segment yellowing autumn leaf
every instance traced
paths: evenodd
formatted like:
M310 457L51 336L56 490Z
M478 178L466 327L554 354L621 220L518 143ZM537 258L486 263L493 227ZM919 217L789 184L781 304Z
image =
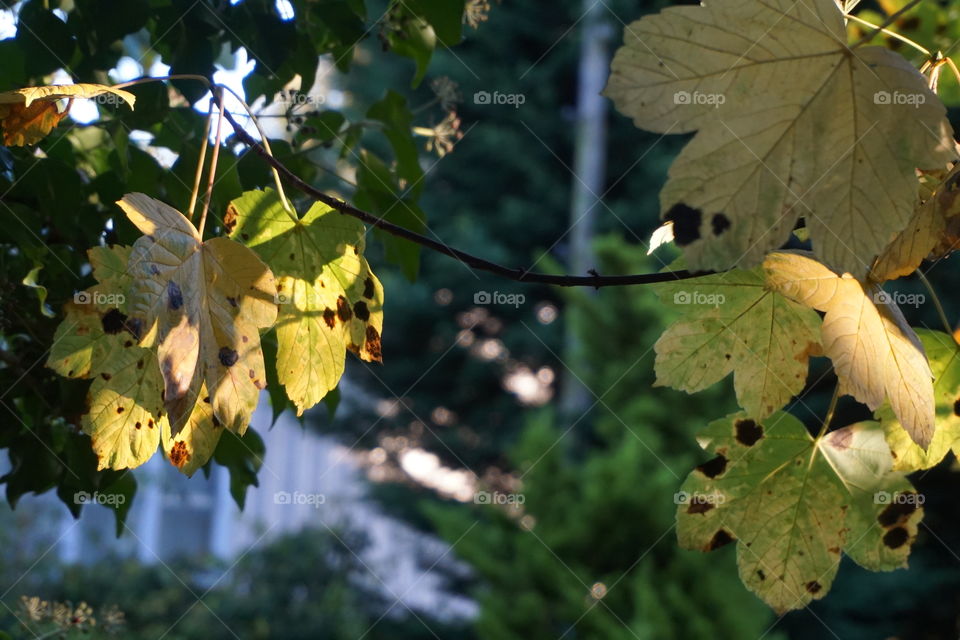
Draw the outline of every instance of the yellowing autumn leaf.
M910 472L929 468L939 463L951 449L960 455L960 347L951 335L942 332L918 328L917 334L925 349L934 378L934 390L936 406L936 425L929 447L925 450L918 446L899 422L890 407L886 405L879 410L878 417L884 427L887 439L894 456L894 469Z
M46 366L69 378L93 378L87 397L88 410L81 418L81 427L91 438L99 469L120 469L137 467L150 458L157 449L165 420L160 399L161 383L156 357L151 351L138 346L136 332L125 313L125 292L131 281L125 269L130 247L115 246L90 248L88 255L98 284L79 294L65 306L66 316L57 330Z
M223 426L214 419L210 397L204 383L201 387L200 401L195 404L184 427L174 434L168 421L165 423L161 435L164 452L168 459L181 473L190 476L207 462L213 454L224 430Z
M338 382L344 370L346 349L351 350L364 360L381 362L383 288L363 256L365 228L360 221L343 215L320 203L315 203L306 214L295 222L283 208L275 191L250 191L232 202L225 221L233 237L251 247L275 272L280 303L276 329L278 340L277 365L278 378L300 414L320 401Z
M934 431L934 397L931 371L921 343L889 296L876 286L863 284L848 274L839 276L806 254L787 252L770 253L764 263L768 285L791 299L825 313L821 330L824 353L832 360L842 393L850 394L873 410L878 409L885 399L889 400L895 414L915 442L925 448L930 444Z
M880 255L870 273L870 279L876 282L882 282L908 275L917 269L924 259L941 257L960 246L960 201L957 197L960 192L960 163L949 172L929 198L918 207L916 214L908 226L893 239Z
M118 203L131 221L145 234L134 243L128 267L133 279L128 311L142 326L143 346L155 346L164 383L164 403L174 437L185 427L197 403L205 400L201 389L205 383L212 404L213 422L240 433L246 429L266 380L259 331L271 326L277 317L276 296L273 274L252 251L228 238L213 238L203 243L196 229L179 211L144 194L128 194Z
M791 0L714 0L702 6L671 7L627 26L624 46L616 53L606 94L638 127L662 133L697 132L672 165L660 198L663 218L673 222L676 243L683 248L689 269L718 270L759 265L766 253L783 245L800 216L804 216L817 257L841 271L863 276L893 234L905 228L913 215L917 191L916 168L938 168L955 157L951 130L941 103L926 85L922 76L897 53L878 47L848 48L842 14L833 0L798 2Z
M802 390L806 380L809 355L819 349L819 317L817 313L767 288L762 270L758 268L749 271L739 270L671 283L655 285L665 304L671 305L684 315L667 329L655 344L656 385L665 385L691 393L704 389L733 372L735 390L739 404L754 418L763 419L781 407Z
M135 96L129 92L95 84L74 84L72 85L55 85L39 87L29 87L11 91L0 92L0 127L3 133L3 143L7 146L22 146L37 143L50 132L68 114L69 108L60 111L57 106L57 102L62 99L85 98L95 98L107 95L119 101L126 102L133 109L135 102Z
M812 438L802 423L789 414L779 412L760 422L739 414L713 422L697 437L702 447L716 455L691 473L682 486L677 512L678 540L683 547L708 551L736 541L739 572L744 584L779 613L798 608L826 595L836 574L842 551L863 567L882 572L905 566L922 514L921 500L903 474L891 470L892 456L877 422L858 423L832 432L819 439Z

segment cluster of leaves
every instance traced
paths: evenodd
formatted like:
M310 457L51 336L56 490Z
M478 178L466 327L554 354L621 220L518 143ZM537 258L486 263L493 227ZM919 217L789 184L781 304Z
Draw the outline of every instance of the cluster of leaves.
M76 515L82 507L73 496L78 491L125 494L118 517L129 509L136 486L133 476L114 471L141 463L162 443L189 474L210 457L231 469L234 495L242 505L245 487L255 482L264 446L255 433L238 424L251 412L255 388L268 382L275 416L290 405L302 413L335 387L349 346L368 359L378 359L382 290L373 275L369 321L358 315L343 320L367 291L367 276L353 282L361 267L363 246L363 229L306 202L294 203L307 214L271 219L274 195L259 190L272 181L267 166L253 154L238 156L231 144L221 148L211 201L214 235L232 235L214 241L182 247L180 275L208 273L221 250L252 260L269 265L277 295L252 306L248 340L272 323L267 306L277 315L276 332L264 337L265 362L250 379L247 360L238 363L247 378L228 410L225 390L199 345L181 344L187 333L204 339L232 324L219 316L221 285L188 291L183 315L195 321L190 331L169 333L169 311L148 317L151 291L139 291L128 264L139 237L113 204L127 194L142 193L187 212L204 137L205 118L190 105L207 92L202 82L175 78L170 87L158 82L111 89L102 82L125 54L147 67L160 60L174 73L211 77L224 54L244 46L257 65L243 80L247 99L284 103L292 141L271 140L274 153L305 180L338 189L327 164L352 165L358 171L352 197L394 222L420 230L426 221L416 202L422 191L422 137L436 147L441 142L434 118L455 119L456 88L421 89L428 107L414 116L405 96L390 91L340 109L303 110L323 56L344 73L357 71L358 50L369 56L402 56L413 74L420 76L435 48L460 41L463 0L421 0L389 13L362 0L320 3L294 0L292 20L271 1L247 0L240 3L131 0L110 8L99 2L56 3L32 0L7 4L17 15L17 36L1 41L0 98L0 166L2 271L12 277L0 284L0 378L3 384L1 448L8 448L13 467L2 479L11 505L23 494L54 489ZM387 258L398 260L408 277L416 276L419 256L415 244L385 237ZM85 127L68 126L69 105L83 98L95 98L101 118ZM171 349L187 358L164 381L157 355ZM208 397L204 385L218 388L219 409L207 411L194 400ZM48 87L50 73L63 69L79 84ZM406 42L396 26L415 23L421 37ZM158 256L142 244L133 264L142 266ZM190 238L189 222L173 217L179 240ZM168 170L156 150L171 151L175 160ZM342 244L339 258L328 254L328 239ZM303 82L293 95L283 89L298 75ZM222 436L209 429L216 421L233 429ZM54 372L92 383L58 382ZM91 272L97 282L85 292L82 278ZM233 224L229 230L223 217L232 201ZM51 321L62 308L67 318L60 326ZM133 321L153 322L153 335ZM132 134L150 136L149 149ZM260 358L252 351L244 356L255 366ZM168 383L179 390L165 402ZM301 292L302 298L282 292L285 286ZM380 46L376 33L393 33ZM335 305L341 293L350 305Z
M956 246L956 145L943 106L924 77L898 54L886 48L848 44L844 15L832 0L803 5L785 1L725 0L705 6L671 8L630 25L615 59L607 95L640 127L664 133L697 131L672 166L661 196L662 216L689 269L719 273L656 286L664 301L683 312L655 344L657 383L690 392L700 391L732 373L741 413L712 422L700 435L700 445L716 456L693 471L683 487L692 500L677 507L679 539L682 546L709 551L736 540L741 580L777 611L795 609L826 595L843 552L864 567L882 571L904 566L922 514L921 502L904 475L940 462L957 439L955 405L960 389L952 363L959 349L951 334L913 330L882 283L915 272L925 258L939 259ZM828 431L830 414L815 438L794 416L779 410L805 391L810 356L829 357L838 380L837 395L850 395L876 412L875 419Z

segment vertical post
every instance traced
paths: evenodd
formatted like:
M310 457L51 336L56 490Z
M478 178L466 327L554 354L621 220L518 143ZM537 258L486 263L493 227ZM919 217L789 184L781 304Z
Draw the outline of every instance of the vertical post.
M600 197L603 193L605 180L607 143L606 100L601 94L609 74L609 60L608 43L611 33L610 25L605 22L604 5L598 0L584 0L578 78L577 111L573 186L570 215L570 232L569 273L583 275L596 266L592 246L597 208L601 206ZM579 337L584 319L582 312L572 307L565 314L566 319L564 357L566 364L576 375L568 372L563 381L560 402L562 415L575 420L592 405L594 396L577 377L585 375L586 363L584 348Z

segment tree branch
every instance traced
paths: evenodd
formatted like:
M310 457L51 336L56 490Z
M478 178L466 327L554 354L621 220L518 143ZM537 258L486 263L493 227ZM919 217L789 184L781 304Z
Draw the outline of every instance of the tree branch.
M387 221L368 212L358 209L307 184L278 160L270 155L263 146L251 137L227 109L223 111L224 116L231 125L237 138L259 155L293 186L310 197L324 203L342 214L354 217L369 225L437 252L456 259L474 269L491 273L504 278L525 283L536 283L560 286L579 286L598 287L650 284L695 278L709 273L694 273L684 270L645 274L606 276L594 272L585 276L540 274L521 269L514 269L497 264L462 251Z

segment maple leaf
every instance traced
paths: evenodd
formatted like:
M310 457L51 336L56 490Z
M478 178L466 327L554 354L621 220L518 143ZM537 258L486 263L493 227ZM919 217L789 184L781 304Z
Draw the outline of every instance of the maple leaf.
M939 259L960 246L960 201L957 197L960 192L960 164L957 164L946 176L935 190L917 209L916 214L907 227L897 235L878 257L870 272L870 279L876 282L882 282L912 274L924 259Z
M68 115L69 107L60 112L56 103L61 99L86 98L95 98L105 95L117 98L127 103L133 109L135 102L135 96L128 92L97 84L74 84L24 88L0 93L0 128L3 132L3 143L7 146L23 146L39 142Z
M879 424L872 422L858 423L829 433L814 440L801 422L787 413L778 412L760 423L741 414L714 421L697 438L703 448L717 455L701 465L687 477L678 496L677 523L679 542L683 547L708 551L736 541L739 572L744 584L779 613L802 607L827 593L839 566L842 551L863 567L877 571L904 567L923 514L920 498L902 474L891 470L892 458Z
M878 286L862 283L848 274L839 276L805 253L773 252L763 262L768 284L787 297L825 313L821 329L824 352L831 360L838 377L841 392L852 395L874 411L888 398L895 413L913 440L922 447L928 447L933 436L935 415L932 375L922 344L894 302Z
M156 357L152 351L138 346L136 332L125 313L125 292L132 280L125 270L131 248L122 246L92 248L87 253L98 284L75 296L75 301L65 304L65 317L57 329L46 365L64 377L94 379L87 394L88 411L81 417L81 427L91 438L99 469L120 469L137 467L151 457L158 447L161 431L166 422L160 397L161 383Z
M131 316L142 325L142 346L156 346L164 388L164 403L171 425L171 434L176 437L188 422L196 404L206 397L201 391L205 383L212 406L214 424L243 434L266 381L259 331L271 327L277 317L276 291L272 272L251 250L228 238L215 238L202 242L196 228L177 210L144 194L127 194L118 204L134 224L145 234L133 244L128 268L133 277L132 300L128 303Z
M735 389L739 404L754 418L762 419L782 406L802 390L806 380L809 355L819 350L819 317L815 312L767 288L762 268L738 270L678 282L654 285L664 302L685 313L665 331L655 345L656 385L665 385L691 393L704 389L733 372Z
M909 472L930 468L939 463L951 449L960 456L960 347L951 335L942 332L925 329L917 329L917 334L923 345L934 377L933 385L936 405L936 424L930 444L925 450L916 444L897 419L890 406L886 404L878 411L877 416L885 430L887 439L894 456L894 469Z
M367 361L381 362L381 336L383 320L383 288L363 256L365 227L359 220L338 213L323 203L315 203L303 217L294 221L284 209L275 191L250 191L231 203L226 220L231 236L252 248L275 272L280 303L276 328L278 341L277 364L278 378L300 414L320 401L338 382L344 370L346 349Z
M692 270L720 270L758 265L765 254L786 242L799 217L804 216L817 257L838 270L862 276L893 234L905 228L913 215L917 189L916 168L936 169L957 156L943 106L926 85L923 77L897 53L880 47L848 48L842 13L833 0L799 3L792 0L717 0L702 6L672 7L627 26L624 46L616 53L606 94L638 127L662 133L697 132L672 165L661 195L662 218L674 222L674 235Z

